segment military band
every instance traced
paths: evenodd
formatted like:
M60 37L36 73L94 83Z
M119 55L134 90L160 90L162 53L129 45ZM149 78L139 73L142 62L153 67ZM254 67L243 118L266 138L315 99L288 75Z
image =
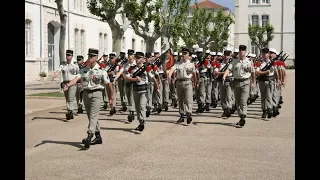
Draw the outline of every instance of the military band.
M87 61L82 55L77 55L77 63L72 64L73 50L66 50L66 62L61 65L54 75L53 79L61 73L63 81L60 86L64 89L67 107L67 120L73 119L74 103L78 106L78 114L83 113L83 105L89 121L87 136L83 141L87 149L93 144L102 144L102 139L98 119L100 109L109 109L111 116L128 110L128 122L133 122L136 116L139 123L135 130L144 131L146 119L151 115L161 116L161 111L171 108L178 108L179 119L175 123L182 123L186 120L186 124L191 124L193 114L210 113L210 109L222 109L221 118L229 118L236 110L240 119L236 126L243 127L246 122L248 107L260 96L261 100L262 119L268 120L279 115L279 110L283 101L282 92L285 82L285 57L272 48L262 48L259 58L254 54L248 53L246 45L241 45L235 49L227 47L221 52L216 52L200 48L194 49L182 48L181 52L174 52L170 49L166 51L155 50L151 52L136 52L132 49L122 50L118 56L116 52L106 53L99 59L97 49L90 48ZM119 90L119 96L120 108L116 107L117 89ZM198 107L194 109L193 104L195 100ZM95 134L95 140L92 139Z

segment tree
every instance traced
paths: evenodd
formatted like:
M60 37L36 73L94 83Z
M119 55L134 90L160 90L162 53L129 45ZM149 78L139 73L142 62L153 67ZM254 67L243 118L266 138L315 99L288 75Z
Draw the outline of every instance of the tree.
M125 19L124 11L120 9L125 1L126 0L88 0L87 2L87 6L91 14L100 17L102 22L107 22L112 32L112 43L113 41L112 51L116 52L120 52L121 48L121 40L123 36L129 25L126 18ZM118 14L121 13L122 19L122 26L116 19L116 15Z
M163 36L167 38L174 37L173 35L176 31L175 27L177 26L177 23L180 23L186 15L190 0L140 0L142 1L134 0L127 0L124 5L124 10L127 14L128 19L136 34L143 38L146 43L146 52L152 52L154 48L154 44L157 39Z
M229 36L229 27L234 21L232 17L228 13L228 15L224 13L223 9L218 9L216 17L213 11L204 8L200 8L196 2L195 4L196 7L193 13L193 15L190 21L186 23L185 22L183 26L184 32L183 30L180 36L185 43L187 47L191 48L192 46L197 44L201 48L205 48L213 45L215 50L221 49L226 46L226 42Z
M248 28L249 38L250 38L252 43L256 45L257 45L258 49L259 47L260 54L263 47L267 47L271 41L272 41L274 37L273 32L274 32L274 28L272 25L268 24L265 26L255 25L251 25L249 24ZM266 35L266 39L265 37Z
M66 28L67 16L64 10L63 4L63 0L55 0L59 14L60 18L60 31L59 48L59 55L60 63L64 63L63 62L65 58L65 44L66 32Z

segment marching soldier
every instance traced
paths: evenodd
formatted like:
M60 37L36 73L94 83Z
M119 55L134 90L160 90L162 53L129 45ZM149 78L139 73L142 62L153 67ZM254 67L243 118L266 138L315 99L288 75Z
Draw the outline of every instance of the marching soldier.
M54 74L52 78L52 82L62 71L62 77L63 81L61 84L61 88L62 88L73 79L78 74L79 70L79 66L73 63L71 63L73 56L73 51L71 50L66 50L66 62L60 65L58 69ZM76 85L72 85L68 90L64 92L65 97L67 106L67 111L66 116L67 120L73 119L74 117L73 115L74 103L76 95L77 86Z
M189 49L185 48L182 49L183 55L182 60L181 62L177 62L170 70L168 76L168 81L169 83L173 72L176 70L176 85L178 98L180 118L177 122L178 123L184 122L184 115L186 112L187 120L187 124L190 124L192 120L192 116L191 118L192 112L193 103L192 96L192 86L196 84L196 81L195 76L196 78L195 66L193 62L192 64L188 58L189 56ZM192 84L191 78L195 79L193 80L194 84Z
M102 144L102 138L100 132L100 127L98 122L98 118L100 109L100 105L102 98L102 94L101 92L105 86L102 85L107 84L107 88L109 88L111 92L109 99L111 104L113 103L114 99L112 99L113 95L113 89L107 74L106 71L102 70L97 62L98 58L98 50L90 48L88 51L89 60L88 60L90 64L86 67L82 69L76 77L68 83L66 85L63 90L66 91L75 85L80 78L82 83L84 92L84 103L88 118L89 122L87 133L88 134L87 138L83 139L82 142L85 146L85 148L90 148L90 144ZM91 142L94 134L96 138Z
M273 117L275 117L279 115L280 114L278 108L279 99L280 99L279 89L281 85L281 74L279 68L275 67L276 70L274 75L275 77L275 87L274 89L272 98L273 102ZM277 54L277 51L273 48L269 48L269 53L270 59L272 59L276 58Z
M178 103L177 99L177 95L175 83L176 75L175 71L173 74L172 72L171 82L168 83L170 83L169 87L170 85L170 95L172 102L171 106L175 107L176 108L178 106L177 101ZM178 52L174 52L173 54L174 60L175 61L174 64L177 62L178 58Z
M81 84L80 79L77 83L76 97L76 101L78 106L78 112L76 113L80 114L78 113L83 113L82 105L83 93ZM79 70L84 69L82 68L86 67L83 62L84 58L83 56L77 56L77 63L79 67Z
M235 48L233 53L232 56L235 60L236 59L238 55L239 51L239 49Z
M230 72L224 81L222 80L225 70L221 70L223 69L227 69L228 68L224 66L228 66L230 63L228 65L228 62L232 59L231 55L232 51L231 48L226 48L224 52L224 56L222 61L219 66L215 68L214 73L215 76L218 76L217 80L219 84L219 89L220 93L221 103L223 111L222 117L224 118L224 117L228 118L230 117L232 113L233 103L233 87L232 82L233 84L233 79L232 72Z
M153 92L152 97L153 100L152 101L154 105L154 109L151 111L154 112L160 113L162 110L162 94L160 93L159 95L157 88L155 88L156 84L154 84ZM161 75L159 74L163 73L163 69L161 70L160 71L159 67L155 66L153 70L155 73L155 78L158 80L155 82L159 83L158 86L161 86L162 84L162 82ZM160 51L155 49L153 53L154 57L153 59L160 57ZM162 87L159 88L162 89ZM162 92L161 90L159 91Z
M105 70L103 69L107 68L105 67L110 65L109 57L108 59L108 54L104 52L102 57L102 61L101 59L100 61L101 57L98 61L100 68L100 69ZM103 108L106 109L107 109L108 105L108 101L109 101L107 94L107 88L104 88L102 91L103 102L104 102Z
M212 80L213 78L212 83L212 96L211 94L212 100L212 104L213 108L216 108L219 100L219 84L216 78L218 77L214 75L213 74ZM214 58L213 63L211 64L214 68L215 65L213 64L217 63L220 64L220 60L222 57L222 53L220 52L218 52Z
M159 103L164 109L166 111L168 110L169 94L169 85L167 81L167 73L165 71L164 66L164 62L161 62L161 64L158 68L158 72L160 81L161 82L160 91ZM160 55L159 53L156 55ZM154 92L157 93L157 92L158 91ZM154 54L156 53L155 51Z
M147 98L146 113L146 117L149 117L151 113L151 107L153 103L152 102L152 97L153 89L154 85L152 80L148 78L150 77L148 76L147 75L148 81L147 86L148 84L146 98ZM152 57L151 53L150 52L146 52L145 55L146 60L145 61L146 66L150 65ZM154 76L154 71L152 71L151 72Z
M155 81L154 75L149 72L153 69L151 68L146 69L139 77L139 74L135 76L135 75L143 66L146 68L143 63L144 53L140 52L136 52L135 57L137 65L132 70L131 67L129 71L133 71L129 74L126 74L125 78L127 82L133 82L133 96L137 114L137 118L139 122L139 126L134 130L143 131L144 129L146 111L147 99L146 97L148 84L148 80L147 76ZM159 94L159 88L157 88L158 92Z
M250 87L250 80L249 78L251 77L253 83L252 84L254 87L255 83L255 79L256 81L254 69L252 62L247 59L246 56L246 46L244 45L240 45L239 48L239 58L237 59L233 59L223 76L223 81L226 81L226 78L231 72L234 78L234 94L237 107L237 110L240 117L240 121L236 124L242 127L245 125L245 120L247 113L247 100L249 96Z
M261 96L261 107L263 112L262 117L262 118L266 118L267 115L269 120L273 115L273 108L272 95L275 87L274 82L274 73L276 69L273 65L270 69L271 70L263 71L262 70L270 60L269 57L269 49L267 48L263 48L262 51L262 58L263 62L262 63L258 62L256 64L257 67L256 72L258 82L260 90Z
M128 117L128 121L131 122L135 119L134 117L135 105L133 101L133 89L132 84L133 83L125 81L125 93L127 97L127 103L130 115L129 113ZM128 55L128 62L124 64L122 68L119 71L115 78L116 80L122 73L124 77L127 74L131 74L128 72L129 68L134 69L136 65L136 62L134 56L134 50L129 48L127 53Z
M105 88L107 91L108 97L112 97L110 96L113 95L112 99L114 99L115 101L114 100L111 104L110 102L111 107L110 111L110 115L112 115L116 113L116 108L115 110L116 103L116 93L111 93L114 92L115 92L116 86L114 82L115 77L118 71L119 66L116 63L117 58L116 56L116 52L113 52L109 54L110 62L108 66L106 67L105 71L107 72L109 79L112 84L112 90L111 92L110 88Z
M201 54L199 54L200 58L198 64L196 64L197 74L198 72L196 92L198 106L197 113L202 113L206 108L206 111L209 111L209 109L211 98L211 78L210 80L211 74L211 66L209 62L210 56L210 51L207 50L204 58L203 56L202 58Z
M121 106L122 106L120 110L120 111L124 111L123 112L127 110L127 97L125 93L125 81L122 74L120 74L120 75L116 80L115 78L115 82L117 82L120 95ZM126 52L123 49L120 53L120 58L122 58L122 61L126 62L128 61L125 57ZM122 66L120 67L118 66L119 69L123 68L122 67Z

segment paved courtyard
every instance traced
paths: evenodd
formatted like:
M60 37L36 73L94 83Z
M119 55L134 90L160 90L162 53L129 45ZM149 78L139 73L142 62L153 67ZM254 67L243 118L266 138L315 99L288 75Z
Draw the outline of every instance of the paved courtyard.
M295 93L294 70L289 70L286 87L283 92L284 103L280 111L281 115L268 121L260 120L261 113L260 98L249 107L247 122L243 128L236 128L235 124L240 120L235 113L229 120L220 118L222 111L220 106L200 115L194 115L193 123L188 126L184 124L174 124L178 117L178 109L170 108L168 112L163 112L159 115L151 115L147 120L145 130L141 133L134 131L138 124L137 120L127 124L128 112L116 114L112 117L108 116L109 110L100 112L99 121L104 144L91 146L89 150L82 150L81 140L86 136L86 130L88 123L86 115L82 114L67 122L65 116L66 109L64 99L26 99L26 154L26 179L33 180L108 180L136 180L140 179L153 180L163 179L184 180L295 180L295 131Z

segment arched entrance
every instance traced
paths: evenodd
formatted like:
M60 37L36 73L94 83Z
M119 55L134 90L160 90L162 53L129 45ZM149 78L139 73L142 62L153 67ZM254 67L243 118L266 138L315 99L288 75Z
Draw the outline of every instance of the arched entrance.
M54 21L50 21L47 26L48 40L48 72L55 71L58 67L60 63L59 62L59 47L60 29L60 25L58 22Z

